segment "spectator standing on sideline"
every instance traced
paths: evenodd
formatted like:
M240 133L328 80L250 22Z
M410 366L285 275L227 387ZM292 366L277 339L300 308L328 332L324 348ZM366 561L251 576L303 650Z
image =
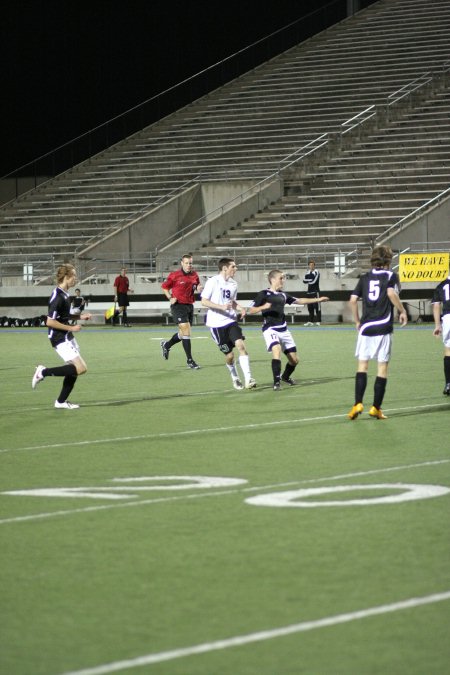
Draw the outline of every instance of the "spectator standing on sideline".
M244 337L237 321L237 311L244 317L245 309L237 303L237 284L234 277L238 267L232 258L223 258L218 261L219 274L208 279L201 295L202 303L207 309L206 325L210 330L212 338L224 355L226 366L231 376L234 388L238 390L256 388L256 381L252 378L248 354L245 347ZM239 353L239 364L244 376L244 383L243 385L237 371L234 356L235 346Z
M329 297L307 298L297 298L287 294L283 291L285 276L281 270L275 269L268 274L269 288L259 292L247 310L247 315L262 312L263 320L262 330L266 345L267 351L272 353L272 363L273 387L274 391L280 391L282 382L292 386L297 383L291 377L299 361L295 342L291 333L287 327L284 311L286 304L308 305L315 302L319 303L328 301ZM282 375L281 373L281 355L283 351L286 356L287 362Z
M129 282L127 275L127 270L125 267L121 269L120 275L115 278L114 285L115 296L114 297L114 302L118 304L119 310L119 314L122 313L122 322L124 326L131 327L128 321L127 308L130 304L128 294L132 294L134 291L130 289ZM116 323L118 316L117 314L112 317L112 324Z
M315 266L315 261L311 259L308 263L309 267L309 271L304 276L303 283L307 285L307 298L318 298L320 295L320 290L319 286L320 282L320 273ZM308 303L309 321L304 324L306 326L314 326L312 325L320 326L321 322L321 315L320 304L317 302Z
M54 408L74 409L80 407L67 400L75 384L77 377L87 372L87 366L80 353L79 347L73 333L81 331L81 325L69 325L71 318L71 304L69 289L76 284L76 271L73 265L65 264L58 267L56 274L56 281L57 285L49 300L47 322L49 342L66 364L63 366L48 368L42 365L37 366L32 381L32 388L35 389L36 385L45 378L52 376L64 377L61 392L54 404ZM78 317L85 320L91 319L91 314L82 314Z
M83 297L79 288L75 289L75 294L73 298L72 297L71 308L72 324L75 325L78 319L88 303Z
M369 411L370 416L377 419L387 419L381 409L387 382L388 365L391 357L394 315L394 307L399 311L399 322L404 327L407 323L407 313L399 297L399 283L397 275L390 270L393 253L390 247L381 245L374 248L371 257L371 271L362 275L350 297L350 304L352 315L358 334L355 356L359 359L355 379L355 402L348 414L349 419L353 420L363 412L363 398L367 384L368 360L378 360L377 375L375 380L373 404ZM362 299L362 317L359 316L358 299Z
M201 367L192 359L191 342L191 329L193 321L195 296L195 292L201 292L202 288L198 274L193 268L193 257L189 254L184 254L181 259L181 269L170 273L161 286L163 291L170 303L170 309L174 323L178 326L178 331L167 341L162 339L161 343L162 357L168 360L170 350L176 343L182 343L187 359L187 366L192 369L197 369Z
M435 288L432 299L433 313L435 324L433 335L437 336L442 335L444 347L444 358L443 362L444 370L445 385L443 393L445 395L450 396L450 274L447 279L443 281Z

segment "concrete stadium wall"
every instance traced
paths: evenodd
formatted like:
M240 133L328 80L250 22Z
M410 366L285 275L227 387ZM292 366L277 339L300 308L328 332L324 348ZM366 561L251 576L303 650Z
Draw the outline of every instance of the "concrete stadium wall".
M48 286L16 286L0 287L0 316L16 317L21 319L47 314L47 303L54 286ZM353 277L338 278L331 270L321 270L321 293L331 297L331 301L323 306L323 323L351 322L351 314L348 303L351 291L356 287L357 279ZM139 275L130 275L130 283L135 292L130 298L130 317L139 317L142 321L151 317L153 322L159 316L159 323L166 323L167 307L159 282L143 283ZM412 320L416 320L419 316L431 313L429 302L436 283L426 283L404 284L402 291L402 299L408 303ZM103 311L113 303L113 287L114 275L109 278L106 283L98 285L92 284L80 285L82 296L90 298L90 305L87 310L97 314L95 323L103 323ZM257 292L267 286L267 271L241 269L238 274L239 296L244 306L248 305ZM287 278L285 290L296 297L304 297L306 287L302 282L302 273L297 270L286 270ZM300 323L307 320L307 307L303 306L296 313L295 320ZM254 320L261 320L258 316Z

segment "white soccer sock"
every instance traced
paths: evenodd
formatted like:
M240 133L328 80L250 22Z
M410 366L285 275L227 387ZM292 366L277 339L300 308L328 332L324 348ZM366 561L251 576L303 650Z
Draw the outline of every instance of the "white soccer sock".
M247 355L240 355L239 358L239 363L244 375L245 381L248 381L251 377L250 367L249 362L249 356Z
M238 379L238 376L235 365L234 363L230 365L231 364L226 363L226 366L229 371L231 376L233 380L236 379Z

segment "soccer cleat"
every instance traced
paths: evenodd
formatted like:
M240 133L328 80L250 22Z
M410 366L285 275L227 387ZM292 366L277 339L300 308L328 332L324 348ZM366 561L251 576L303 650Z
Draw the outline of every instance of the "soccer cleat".
M322 325L321 324L320 322L317 322L313 325L318 326Z
M61 403L57 400L56 399L54 406L55 408L60 409L76 409L80 407L79 405L70 403L71 402L67 401Z
M276 382L275 384L274 382L273 389L275 391L281 391L281 384L280 382Z
M387 419L387 418L383 413L381 409L374 406L372 406L369 411L369 415L374 418L379 419Z
M443 394L447 396L450 396L450 383L447 383L444 389Z
M34 374L32 380L32 388L34 389L40 381L41 382L44 378L42 372L45 368L46 367L42 365L38 365L40 366L37 366Z
M286 378L282 376L281 379L282 382L291 386L295 386L297 382L290 377L288 377Z
M314 325L313 322L309 322L309 321L305 323L304 322L304 326L312 326Z
M248 389L256 388L257 384L254 378L250 377L245 383L245 388Z
M351 420L356 419L358 415L362 413L364 408L362 403L356 403L349 412L347 417Z
M166 345L166 341L165 340L161 340L160 344L163 358L166 360L168 360L169 356L169 350Z
M187 362L187 367L191 369L200 369L200 367L193 359L189 359Z
M244 387L241 381L237 378L236 378L234 379L233 380L233 387L237 390L243 390L244 388Z

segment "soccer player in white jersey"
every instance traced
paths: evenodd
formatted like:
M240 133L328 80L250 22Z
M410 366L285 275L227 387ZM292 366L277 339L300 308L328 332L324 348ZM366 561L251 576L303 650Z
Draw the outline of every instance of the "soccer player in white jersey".
M240 326L237 321L237 312L244 316L246 311L237 301L237 284L234 277L238 267L232 258L221 258L218 264L219 274L208 279L202 292L201 297L202 305L207 308L206 325L210 330L213 339L225 357L226 366L231 376L234 388L238 390L256 388L256 382L251 375L249 357L245 347L244 337ZM244 385L237 372L233 351L235 346L239 353L239 364L244 376Z
M359 359L355 379L355 402L348 414L350 420L356 419L363 411L363 398L367 383L368 366L369 360L377 360L377 376L375 380L373 404L369 411L370 416L377 419L387 419L381 409L387 382L388 367L391 355L394 314L394 307L399 311L399 321L402 326L407 325L407 313L399 297L399 281L397 275L390 270L393 253L389 246L380 245L373 249L371 257L371 271L362 274L350 298L350 305L355 326L358 332L358 336L355 356ZM358 304L360 298L363 306L361 319L359 313Z
M60 409L76 409L80 406L70 402L68 398L76 382L78 376L84 374L87 370L86 364L80 353L79 347L73 333L81 331L81 324L69 325L74 315L71 314L71 303L69 289L75 285L77 280L75 268L70 264L64 264L57 268L56 277L57 285L49 300L46 324L48 328L48 337L52 346L65 363L66 365L48 368L42 365L37 366L32 382L33 389L46 377L64 377L61 391L53 407ZM87 320L92 318L91 313L77 314L77 318Z

